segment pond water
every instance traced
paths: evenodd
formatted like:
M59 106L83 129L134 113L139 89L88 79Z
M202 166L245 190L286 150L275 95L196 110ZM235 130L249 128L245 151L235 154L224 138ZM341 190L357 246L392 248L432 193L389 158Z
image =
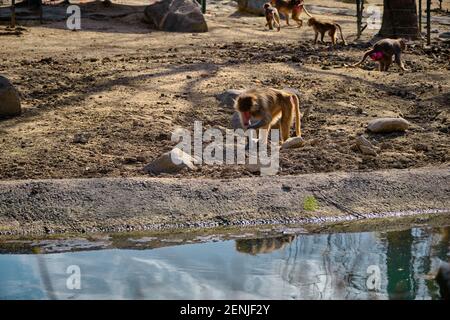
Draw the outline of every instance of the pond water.
M377 232L287 235L258 239L243 239L211 242L196 244L183 244L154 249L114 249L43 254L0 254L0 299L435 299L439 298L438 288L433 278L441 260L449 261L450 227L435 228L416 228L392 232Z

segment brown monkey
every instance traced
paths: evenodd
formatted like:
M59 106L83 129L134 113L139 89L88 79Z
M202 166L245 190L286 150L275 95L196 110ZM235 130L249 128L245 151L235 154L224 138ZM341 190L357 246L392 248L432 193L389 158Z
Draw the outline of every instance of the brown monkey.
M337 39L337 30L339 29L342 41L344 45L348 45L347 44L343 36L342 30L340 25L332 21L325 21L319 20L313 17L308 20L308 26L314 27L313 28L315 32L315 37L314 44L318 43L317 42L319 33L321 34L321 41L323 44L324 35L328 30L328 34L331 38L333 46L334 45L336 45Z
M293 114L295 112L296 136L301 136L299 99L296 94L283 90L279 90L271 88L259 88L257 89L250 89L245 91L238 96L235 102L235 110L239 112L240 117L243 128L248 129L266 129L267 133L280 119L280 130L281 144L289 138L293 119ZM258 120L256 123L249 123L252 117ZM259 138L267 142L267 136Z
M266 22L267 20L266 26L269 26L269 30L273 30L273 26L277 27L277 29L279 32L281 27L280 23L280 19L278 11L276 8L272 7L270 3L265 3L263 7L265 12Z
M394 55L394 60L397 65L404 71L408 71L405 67L402 60L402 53L406 48L406 43L404 39L382 39L376 43L371 49L365 52L363 57L361 61L356 64L352 65L352 67L357 67L363 64L369 55L372 60L379 62L379 71L387 71L392 63Z
M313 17L307 10L304 6L303 0L271 0L271 4L281 13L286 17L286 23L289 27L289 14L292 13L292 19L295 20L300 28L303 24L302 20L299 17L303 10L309 17Z

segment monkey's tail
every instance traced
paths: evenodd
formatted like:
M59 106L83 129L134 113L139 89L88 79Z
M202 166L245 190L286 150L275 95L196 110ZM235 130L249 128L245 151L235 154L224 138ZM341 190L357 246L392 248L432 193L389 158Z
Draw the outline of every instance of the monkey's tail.
M341 38L345 46L346 44L347 46L347 43L345 39L344 38L341 26L338 24L335 25L338 27L338 28L340 32Z
M276 23L277 30L280 31L281 28L280 17L277 11L274 15L274 19Z
M313 17L306 8L305 4L304 6L303 4L303 9L306 14L311 18Z
M365 60L366 60L368 56L375 52L375 50L373 49L366 51L362 59L357 63L353 65L350 66L353 67L357 67L363 64Z
M301 126L300 109L300 105L298 96L296 94L292 94L291 96L291 100L293 103L293 104L295 111L295 121L296 135L297 137L301 137Z

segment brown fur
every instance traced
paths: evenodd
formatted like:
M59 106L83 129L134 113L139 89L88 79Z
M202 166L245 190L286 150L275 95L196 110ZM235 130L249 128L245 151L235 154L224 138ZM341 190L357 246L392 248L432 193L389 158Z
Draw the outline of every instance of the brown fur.
M279 32L281 28L280 19L280 17L278 11L276 8L272 7L270 3L265 3L264 6L266 22L267 22L265 26L268 26L270 30L273 30L273 26L275 26Z
M318 43L317 42L319 33L321 34L321 42L323 43L325 33L328 32L328 34L331 38L332 44L336 46L337 38L337 30L341 31L340 32L341 38L344 45L348 45L347 44L343 36L342 29L340 25L332 21L323 21L313 17L308 20L308 26L314 27L313 28L315 32L315 37L314 44Z
M397 65L404 71L408 71L405 67L402 58L402 52L406 50L406 44L405 40L401 39L382 39L376 43L372 48L364 53L363 59L351 67L357 67L363 64L366 59L372 54L376 52L383 52L383 58L377 62L379 63L379 71L387 71L392 63L394 55L394 60Z
M249 89L239 95L235 103L235 110L239 112L243 127L247 129L266 129L268 132L280 119L280 134L281 142L286 141L289 137L293 119L293 114L295 112L296 136L301 136L300 117L300 109L298 97L294 94L283 90L279 90L271 88L259 88L257 89ZM242 113L248 113L254 118L260 121L249 125L244 122L244 117ZM267 142L267 137L265 137L265 142Z
M271 0L271 4L277 9L279 13L281 13L285 16L286 20L286 23L289 27L289 16L291 15L293 20L297 23L298 27L301 27L303 24L302 20L299 18L299 14L295 9L295 8L298 4L302 4L304 2L301 0ZM312 16L303 5L303 10L309 17L313 17Z

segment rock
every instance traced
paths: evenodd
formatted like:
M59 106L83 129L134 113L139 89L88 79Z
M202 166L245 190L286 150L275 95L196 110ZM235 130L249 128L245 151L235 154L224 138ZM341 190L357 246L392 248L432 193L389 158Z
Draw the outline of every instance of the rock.
M367 155L377 156L377 150L372 144L372 143L363 136L361 135L356 138L356 148L360 150L362 154Z
M450 264L448 263L443 263L440 267L436 277L436 280L438 284L440 289L441 299L446 300L450 300Z
M221 106L225 106L231 108L233 108L235 99L244 91L240 90L237 90L231 89L217 95L216 98L220 103Z
M20 98L18 92L8 79L0 75L0 117L6 117L17 116L21 114L21 107Z
M426 152L430 150L428 149L430 149L428 145L423 143L416 143L413 147L413 149L417 152L422 152L420 151Z
M296 148L301 147L305 145L305 142L303 138L301 137L290 137L292 138L288 138L282 145L281 148L284 149Z
M232 115L231 123L232 127L234 130L238 129L242 129L242 127L240 119L239 114L238 112L234 112L233 117Z
M180 149L179 148L175 148L169 152L165 153L151 163L144 167L144 172L149 173L157 174L166 173L175 173L187 167L190 170L195 170L194 158Z
M237 0L238 4L238 7L239 11L250 13L258 15L263 15L264 13L263 5L267 2L270 2L267 0Z
M277 166L272 167L268 166L263 166L258 160L258 163L256 164L246 164L245 166L248 171L252 173L260 173L261 176L268 176L277 175L279 170L279 167Z
M370 121L367 127L368 130L373 133L387 133L400 131L404 131L409 128L410 124L408 121L402 118L380 118Z
M450 39L450 32L443 32L445 33L441 33L439 36L439 38L448 39Z
M82 133L78 133L74 135L73 142L74 143L86 144L88 142L89 138L90 137L86 134Z
M206 21L200 9L200 5L196 1L190 0L149 0L150 4L144 9L145 18L144 20L158 30L174 32L188 32L193 33L208 32L208 27Z

